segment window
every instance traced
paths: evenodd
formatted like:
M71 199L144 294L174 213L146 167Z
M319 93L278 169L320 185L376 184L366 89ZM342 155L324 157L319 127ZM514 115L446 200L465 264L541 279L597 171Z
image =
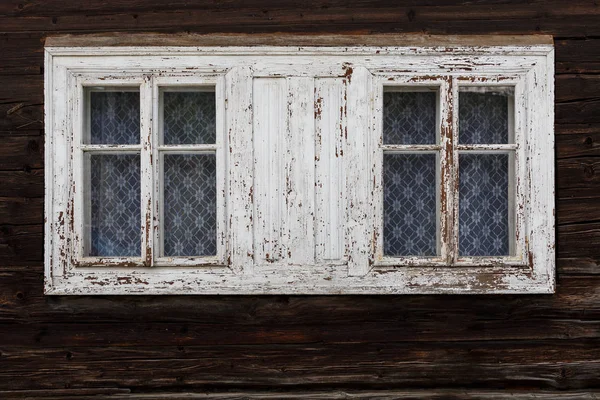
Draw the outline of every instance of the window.
M554 292L553 48L551 38L543 36L501 37L331 36L314 38L280 35L270 37L145 35L124 37L50 37L46 46L46 294L257 294L547 293Z

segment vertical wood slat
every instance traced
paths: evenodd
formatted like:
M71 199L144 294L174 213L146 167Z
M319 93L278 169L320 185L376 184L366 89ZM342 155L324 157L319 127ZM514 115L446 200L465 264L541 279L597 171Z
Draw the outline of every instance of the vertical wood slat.
M441 192L440 205L441 257L447 264L456 262L458 251L458 242L457 238L458 230L458 203L457 199L458 193L458 152L455 148L455 137L457 125L458 111L455 105L455 101L458 97L458 86L454 77L447 77L443 82L440 88L440 98L441 102L440 109L441 122L440 137L441 141L440 162L441 176L440 180Z
M44 52L44 60L46 67L44 70L44 102L46 111L44 122L45 126L44 135L44 147L45 171L44 184L45 188L44 209L44 218L45 222L44 233L44 277L51 277L53 274L53 267L56 260L57 247L53 243L53 238L60 233L54 231L56 226L55 222L54 195L53 189L55 188L54 165L53 153L54 137L58 135L54 130L54 120L55 110L52 108L54 104L59 104L54 102L54 71L53 58L48 52ZM49 287L50 279L46 279L45 288Z
M226 101L227 127L229 186L229 201L228 208L230 217L229 222L229 258L228 263L234 272L248 274L253 272L254 255L253 240L253 177L254 173L253 162L253 152L252 71L249 67L236 67L226 74Z
M226 141L226 112L225 108L226 90L226 78L222 75L217 78L215 86L216 116L216 149L215 153L217 165L216 178L216 184L217 196L216 200L217 220L217 259L219 263L225 263L227 255L227 186L226 182L227 178L226 155L227 157Z
M285 210L286 194L285 172L286 167L284 157L286 150L285 134L287 123L287 83L285 78L254 78L253 83L253 112L254 152L254 169L255 173L254 186L254 239L255 259L257 263L281 261L287 251L287 242L284 237L284 227L287 221Z
M254 237L255 259L258 264L263 263L300 264L311 265L314 261L314 143L313 78L299 77L275 78L261 78L253 79L254 114L253 118L254 140L254 166L255 170L254 189Z
M514 255L524 261L526 258L526 245L525 238L526 234L525 221L525 209L526 199L528 196L526 186L527 167L525 158L526 138L526 101L526 85L521 79L515 84L514 103L514 111L513 115L514 121L514 142L517 147L515 151L514 163L515 181L513 185L515 206L513 211L514 225Z
M374 201L371 181L375 168L372 153L377 150L377 141L372 141L375 136L371 130L371 117L373 102L372 76L365 67L355 67L352 75L347 84L346 108L347 112L347 130L343 133L346 144L343 159L346 175L345 186L346 190L345 213L346 228L345 230L348 261L348 273L352 276L361 276L367 274L370 268L369 261L372 256L370 243L373 239L373 212L372 205Z
M310 77L291 77L287 79L288 85L288 104L287 153L284 158L286 165L286 193L287 221L285 225L288 242L287 255L289 264L312 265L315 259L315 203L315 134L314 111L314 79Z
M153 163L158 162L153 156L153 128L152 124L153 104L153 80L151 76L145 76L143 82L140 87L140 138L142 147L140 155L141 163L141 197L140 202L142 218L141 230L142 244L142 256L145 266L153 266L153 255L154 230L153 215L153 176L154 172Z
M556 285L554 265L555 227L555 194L554 190L555 174L554 168L547 168L554 165L554 110L553 106L554 94L554 49L549 53L547 66L538 65L527 73L527 112L532 114L527 119L529 123L527 127L528 163L528 200L526 228L528 232L529 240L528 256L529 266L540 279L546 280L553 291ZM538 211L543 209L543 215Z
M76 259L81 259L89 254L91 242L91 232L87 232L85 225L86 220L91 222L91 207L85 207L91 199L91 191L89 187L91 180L91 172L89 166L89 158L84 155L80 145L84 142L84 137L89 135L89 121L90 99L89 91L84 90L81 80L71 78L73 86L70 91L70 95L72 104L72 134L70 139L72 148L72 175L74 184L77 189L80 185L82 190L76 190L73 194L74 200L72 204L73 210L73 236L72 240L73 252Z
M342 261L343 255L345 226L344 219L345 191L344 187L345 175L343 160L343 155L347 122L346 117L347 112L344 103L346 89L342 78L317 78L315 82L315 118L316 152L315 156L316 178L315 193L316 235L316 254L317 262L337 262Z
M69 256L70 250L68 241L56 239L64 238L72 234L70 225L76 223L73 219L74 203L68 204L73 195L73 163L67 158L70 154L57 150L62 149L70 149L73 143L70 131L68 110L72 105L74 95L72 82L65 68L54 64L51 73L52 85L47 89L50 101L46 113L47 119L45 133L46 146L50 146L50 153L46 155L51 163L51 169L46 172L46 176L51 175L48 184L45 201L52 203L51 212L52 225L53 229L51 234L58 245L52 246L51 267L53 275L66 274L71 267Z

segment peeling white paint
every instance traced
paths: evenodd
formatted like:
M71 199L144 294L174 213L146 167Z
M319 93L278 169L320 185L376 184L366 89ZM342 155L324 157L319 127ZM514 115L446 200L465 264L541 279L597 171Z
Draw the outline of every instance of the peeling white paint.
M550 293L554 291L554 209L553 46L547 44L515 46L419 47L233 47L46 47L45 85L46 105L46 294L292 294L451 293ZM220 167L217 179L219 219L217 257L159 258L160 226L159 206L157 97L159 85L214 85L217 99L217 145L203 150L216 152ZM82 155L84 151L113 151L123 147L87 148L81 145L84 86L140 86L142 103L141 142L143 211L139 228L143 238L139 258L90 258L83 255L83 192ZM433 258L384 258L381 232L382 192L381 94L385 85L439 87L441 144L391 149L398 151L438 151L441 163L440 256ZM514 257L459 259L457 252L456 152L460 150L515 151L516 207L515 225L517 232ZM467 147L455 145L457 111L454 105L460 85L515 87L515 145Z

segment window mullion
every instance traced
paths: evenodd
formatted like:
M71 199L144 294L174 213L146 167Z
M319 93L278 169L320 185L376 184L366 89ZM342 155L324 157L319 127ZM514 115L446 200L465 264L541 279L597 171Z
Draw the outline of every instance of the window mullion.
M440 201L441 250L441 257L447 264L451 264L455 262L457 254L457 234L456 213L458 201L457 196L457 176L458 172L457 163L457 155L454 144L455 140L456 122L455 100L457 95L455 78L447 77L441 85L440 94L440 117L441 122L440 137L441 150L440 151L440 166L441 170L440 187L441 192Z
M144 81L140 88L140 99L141 103L140 110L141 115L140 120L140 136L141 150L140 154L141 162L141 197L142 219L141 223L142 229L142 257L145 266L149 267L153 265L153 189L153 178L154 172L153 163L156 163L156 159L153 155L153 128L152 124L153 118L153 78L149 75L144 77Z

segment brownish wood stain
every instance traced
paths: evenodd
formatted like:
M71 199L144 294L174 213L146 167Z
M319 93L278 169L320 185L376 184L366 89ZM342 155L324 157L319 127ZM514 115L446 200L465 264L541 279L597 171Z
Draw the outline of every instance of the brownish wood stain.
M546 398L593 398L584 393L600 387L600 120L600 7L592 1L511 1L486 3L461 0L406 1L360 0L351 5L346 1L199 1L118 0L112 1L7 0L0 2L0 324L0 398L53 396L57 398L119 395L150 393L158 399L177 392L234 392L229 398L244 398L244 393L259 391L258 397L284 398L268 392L287 392L287 398L341 398L340 391L366 391L363 397L406 398L502 398L501 389L542 391ZM43 44L47 35L113 32L117 31L141 32L256 33L324 33L533 34L554 34L556 47L557 263L558 283L556 295L500 296L289 296L43 297Z

